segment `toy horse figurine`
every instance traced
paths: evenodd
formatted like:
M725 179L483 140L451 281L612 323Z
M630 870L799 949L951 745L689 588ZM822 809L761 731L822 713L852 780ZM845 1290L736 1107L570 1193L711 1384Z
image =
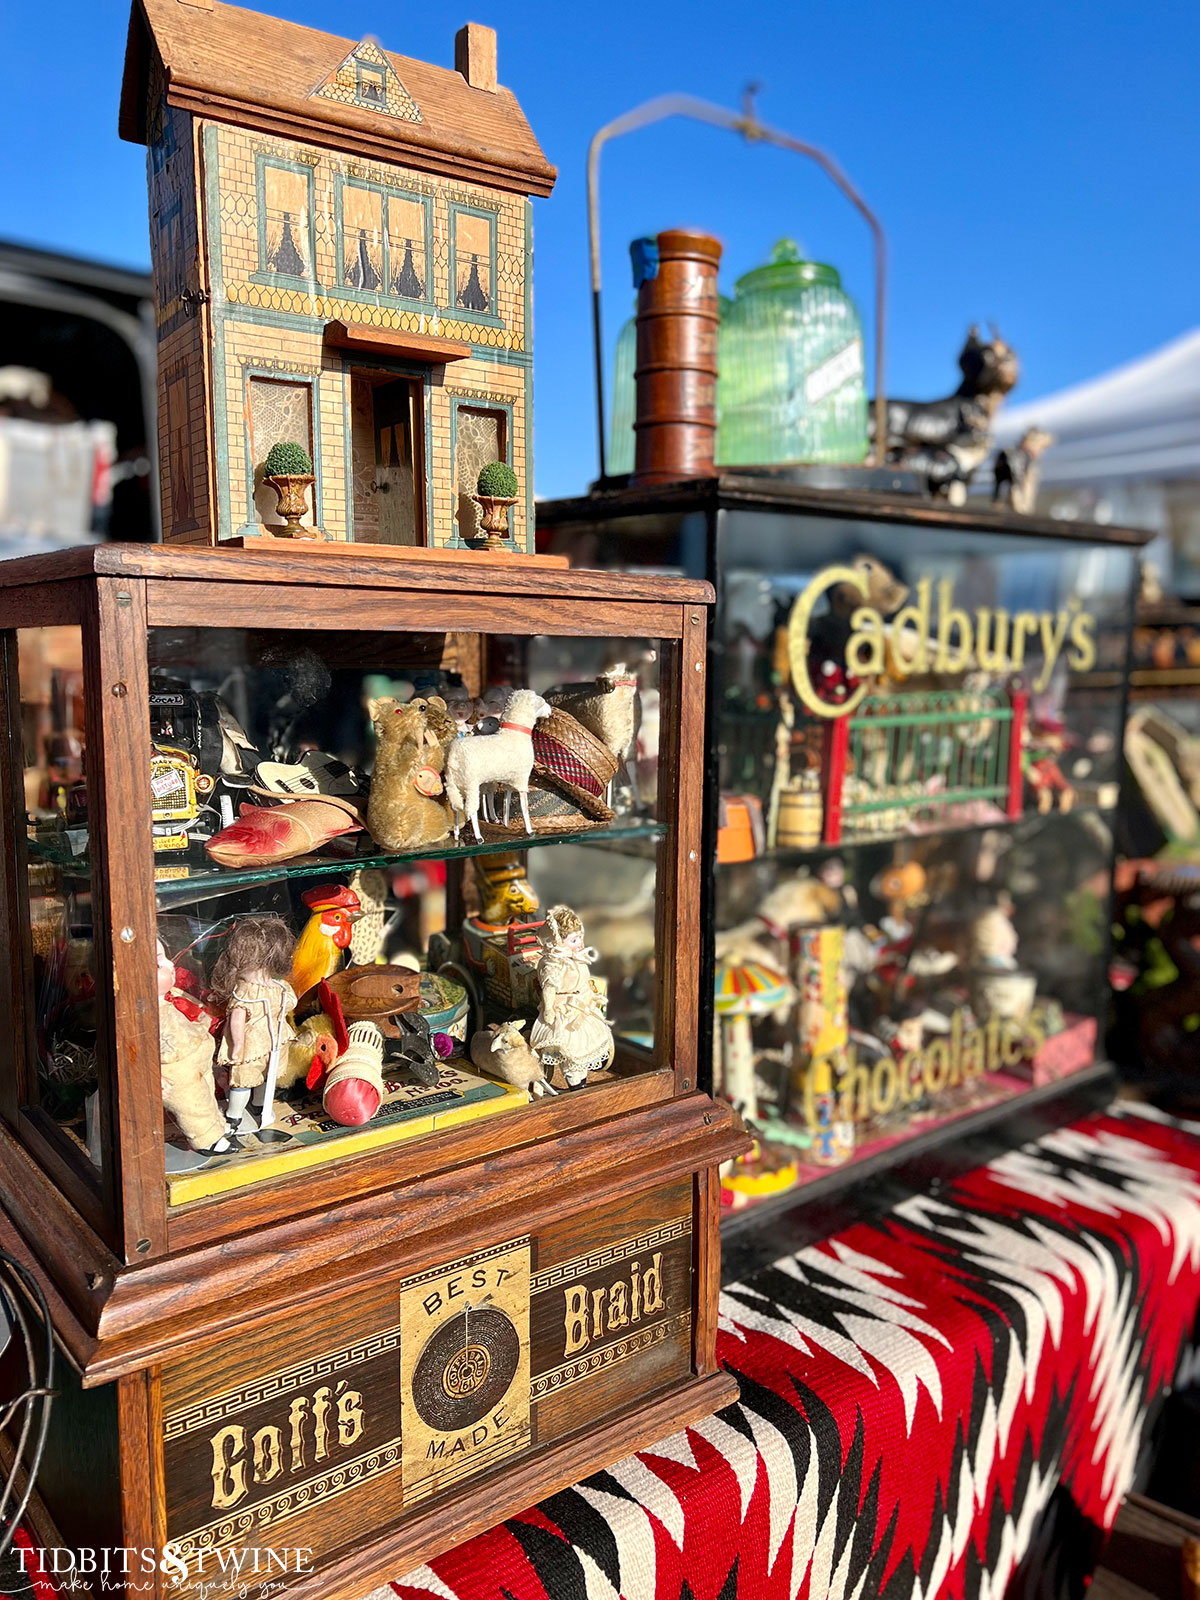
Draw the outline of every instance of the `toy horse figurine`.
M963 505L972 476L991 451L991 427L1000 405L1018 381L1020 368L1016 354L992 325L991 341L980 340L977 326L972 327L958 359L963 381L952 395L932 401L888 399L886 460L924 475L929 492Z

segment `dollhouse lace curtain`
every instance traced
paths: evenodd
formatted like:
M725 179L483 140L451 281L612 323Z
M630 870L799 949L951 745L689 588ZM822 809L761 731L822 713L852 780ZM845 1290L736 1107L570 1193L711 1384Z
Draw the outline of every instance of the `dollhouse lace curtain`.
M306 385L252 377L250 384L251 433L255 483L254 501L259 521L268 526L284 526L277 510L275 493L263 480L262 465L273 445L281 442L298 443L312 457L313 449L310 387ZM310 524L314 521L311 503L303 520Z
M460 408L457 417L457 441L456 452L458 509L457 518L461 537L470 540L479 536L479 512L471 497L474 492L481 468L489 462L507 459L503 412Z

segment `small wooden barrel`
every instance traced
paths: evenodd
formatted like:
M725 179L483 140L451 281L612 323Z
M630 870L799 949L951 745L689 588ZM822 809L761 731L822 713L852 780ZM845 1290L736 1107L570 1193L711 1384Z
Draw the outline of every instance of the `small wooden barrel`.
M647 484L710 475L715 471L717 344L719 313L716 278L722 245L709 235L689 230L668 230L658 235L658 271L643 281L638 289L634 484Z
M813 848L821 844L823 817L822 797L817 789L787 789L780 794L776 835L777 848Z

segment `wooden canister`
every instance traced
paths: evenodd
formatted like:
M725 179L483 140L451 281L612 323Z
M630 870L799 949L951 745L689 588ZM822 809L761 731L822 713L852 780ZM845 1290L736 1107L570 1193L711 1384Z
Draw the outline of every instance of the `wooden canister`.
M719 313L716 281L722 246L714 237L690 230L669 230L658 234L658 270L642 280L638 291L634 484L646 484L710 475L715 471L717 347Z
M788 788L779 795L776 847L805 849L814 848L821 843L823 816L822 798L818 788Z

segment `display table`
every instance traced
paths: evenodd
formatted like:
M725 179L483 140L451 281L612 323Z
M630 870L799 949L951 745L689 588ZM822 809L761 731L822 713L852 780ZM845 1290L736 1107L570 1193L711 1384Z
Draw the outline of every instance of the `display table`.
M1175 1378L1200 1302L1200 1126L1186 1130L1135 1108L1092 1115L973 1171L937 1194L910 1194L877 1222L860 1222L773 1264L722 1294L718 1356L742 1385L739 1403L590 1478L408 1575L393 1587L403 1600L616 1600L772 1600L777 1597L1050 1595L1074 1593L1131 1482L1148 1417Z

